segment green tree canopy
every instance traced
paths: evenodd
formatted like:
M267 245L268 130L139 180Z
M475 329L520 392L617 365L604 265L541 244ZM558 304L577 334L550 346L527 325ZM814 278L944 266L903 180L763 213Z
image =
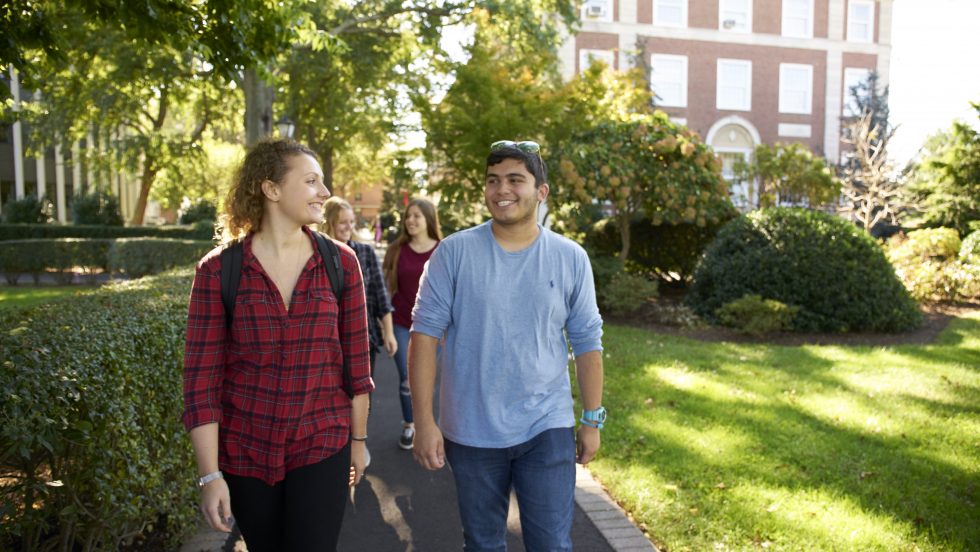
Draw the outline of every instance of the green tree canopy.
M906 197L911 211L910 225L926 227L953 227L963 236L970 232L969 223L980 219L980 132L965 122L956 121L950 130L930 137L924 146L922 159L912 171ZM980 103L971 103L974 110L980 123Z
M823 159L814 155L806 146L798 143L777 143L773 145L763 144L756 147L752 160L748 163L739 162L734 169L744 178L750 180L759 179L759 208L774 207L779 199L805 200L808 206L818 207L836 199L840 192L840 185Z

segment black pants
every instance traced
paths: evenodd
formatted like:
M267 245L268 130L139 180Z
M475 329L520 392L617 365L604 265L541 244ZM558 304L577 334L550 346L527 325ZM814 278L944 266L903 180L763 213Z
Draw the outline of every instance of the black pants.
M317 463L288 471L284 480L272 486L256 478L238 476L225 474L229 488L233 514L242 534L249 552L335 552L345 509L348 486L350 459L350 443L329 458Z

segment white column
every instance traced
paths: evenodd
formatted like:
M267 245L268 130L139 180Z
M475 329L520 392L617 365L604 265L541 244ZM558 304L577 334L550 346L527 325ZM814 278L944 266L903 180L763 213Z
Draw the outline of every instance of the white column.
M828 51L827 56L827 63L825 101L825 111L824 115L825 121L824 152L829 163L834 164L838 162L840 150L840 117L842 113L843 101L842 92L843 82L843 55L841 50L835 48Z
M637 33L633 32L621 32L618 37L619 42L618 63L618 71L625 71L635 66L633 57L636 53L637 43ZM623 1L620 4L622 10Z
M619 22L626 24L635 24L637 21L637 0L619 0Z
M840 41L845 39L844 26L845 0L829 0L828 15L828 39L832 41Z
M55 157L56 197L56 206L57 220L63 224L67 222L66 193L66 177L63 152L61 151L60 136L56 143L54 153Z
M95 164L92 158L97 155L97 149L93 134L92 128L90 125L86 138L86 170L88 187L94 191L98 186L94 168Z
M575 75L576 67L576 36L571 34L566 34L563 42L559 49L558 54L561 70L561 74L564 81L568 81Z
M879 5L880 9L879 18L876 22L878 27L879 47L876 70L879 76L879 82L882 87L887 86L890 80L891 29L893 4L892 0L881 0Z
M82 184L81 157L80 144L77 140L72 143L71 151L72 161L72 178L73 190L75 195L80 195L85 191Z
M46 193L46 149L42 149L36 159L36 188L37 192L36 195L38 199L45 197ZM41 97L40 91L36 91L34 95L36 101L40 103Z
M15 179L15 191L14 198L18 200L23 198L25 193L23 156L22 125L18 117L14 122L12 126L13 140L13 155ZM10 87L11 93L13 100L13 110L15 113L20 111L20 96L19 77L17 72L12 66L9 71L11 76Z

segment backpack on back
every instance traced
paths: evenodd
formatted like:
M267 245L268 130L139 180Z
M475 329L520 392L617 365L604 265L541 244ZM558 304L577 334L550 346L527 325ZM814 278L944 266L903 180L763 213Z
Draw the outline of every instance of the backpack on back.
M236 298L240 281L243 258L243 240L236 240L228 244L220 254L220 270L221 294L227 329L231 329ZM344 290L344 272L341 262L339 249L334 242L318 232L314 232L318 251L326 267L329 281L338 305L338 336L342 322L341 300ZM353 388L346 356L343 361L343 388L349 397L353 398Z

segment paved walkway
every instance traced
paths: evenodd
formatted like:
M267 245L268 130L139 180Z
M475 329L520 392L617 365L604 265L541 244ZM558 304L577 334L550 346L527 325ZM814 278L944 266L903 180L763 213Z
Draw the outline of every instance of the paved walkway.
M369 424L369 446L372 462L356 492L356 508L348 502L338 550L342 552L454 552L462 550L462 532L458 515L453 478L448 468L433 472L425 470L416 464L410 452L398 449L397 440L401 428L397 373L392 360L382 353L378 358L374 399ZM579 466L575 493L576 507L573 529L574 550L584 552L656 552L655 548L630 521L620 507L608 496L585 468ZM180 548L180 552L247 551L237 532L230 536L204 528ZM515 552L524 551L516 503L512 498L508 527L508 551Z

